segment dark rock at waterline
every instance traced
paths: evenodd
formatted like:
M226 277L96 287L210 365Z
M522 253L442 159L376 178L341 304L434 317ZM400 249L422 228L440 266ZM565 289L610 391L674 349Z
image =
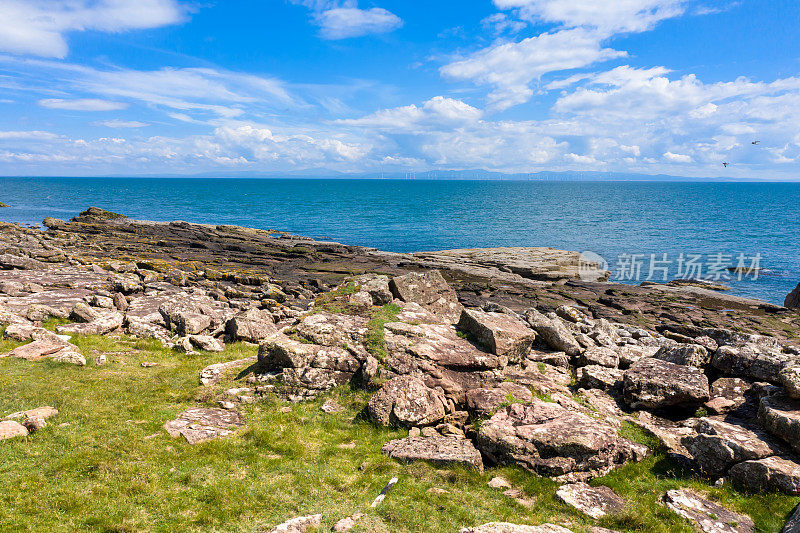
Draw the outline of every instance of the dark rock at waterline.
M785 298L784 305L786 308L800 309L800 282L795 289Z

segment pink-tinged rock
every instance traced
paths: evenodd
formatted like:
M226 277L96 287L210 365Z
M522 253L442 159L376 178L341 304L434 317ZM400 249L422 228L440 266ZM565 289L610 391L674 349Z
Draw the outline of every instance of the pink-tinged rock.
M483 473L483 463L480 453L468 439L456 436L444 436L437 434L429 437L422 436L393 440L387 443L382 447L381 452L386 455L403 462L408 462L416 460L424 460L439 465L449 465L460 464Z
M183 436L189 444L194 444L231 434L245 424L238 413L224 409L204 408L189 408L175 419L165 423L164 427L171 437Z
M0 440L4 440L17 437L28 436L28 431L21 423L11 420L0 421Z
M466 308L462 313L457 327L462 330L471 333L475 340L495 355L504 356L512 362L519 362L525 359L536 336L534 331L523 321L506 313L488 312Z

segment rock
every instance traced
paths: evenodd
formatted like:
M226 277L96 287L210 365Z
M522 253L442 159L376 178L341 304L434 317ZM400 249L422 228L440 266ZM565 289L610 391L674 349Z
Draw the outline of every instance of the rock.
M325 346L349 349L366 357L366 352L363 348L363 342L368 330L367 325L367 319L362 317L324 312L318 312L305 317L293 328L297 335L313 343Z
M240 340L255 343L259 343L277 332L277 328L274 323L271 313L257 309L250 309L229 319L226 324L226 333L234 340Z
M54 333L43 328L31 325L21 324L12 324L7 326L4 332L4 336L20 342L35 340L50 340L58 343L61 339Z
M381 450L382 453L400 461L407 462L415 460L425 460L440 465L462 464L483 473L483 463L480 453L467 438L437 435L432 437L408 437L403 439L393 440L384 445Z
M322 515L319 514L294 518L283 523L270 530L268 533L304 533L309 530L321 527L322 521Z
M708 379L701 371L694 367L679 365L658 359L650 358L639 359L623 376L623 391L625 400L632 408L647 408L654 409L673 406L690 406L699 404L709 399L709 390Z
M579 511L595 519L599 519L608 514L616 513L624 509L625 501L611 489L605 486L592 487L585 483L575 483L560 486L556 492L556 498L565 503L575 508Z
M619 354L614 350L607 347L590 347L577 357L576 366L581 367L591 365L597 365L609 368L617 368L619 365Z
M113 299L109 297L105 296L97 295L93 295L90 302L92 306L105 309L110 309L115 307Z
M119 311L124 312L128 309L129 303L125 296L121 293L118 292L113 294L113 301L114 305Z
M389 286L393 296L405 302L413 302L419 304L445 323L455 324L459 319L463 309L454 290L448 285L438 270L431 270L420 273L411 273L401 276L397 276L391 279Z
M150 338L158 340L165 344L170 344L172 335L168 330L163 327L134 318L128 315L125 320L125 325L128 332L131 336L139 338Z
M697 344L684 344L673 347L664 346L652 357L659 359L675 364L703 368L709 364L711 357L706 348Z
M107 364L108 363L107 356L104 354L99 354L95 359L95 365L98 366L103 366Z
M191 344L199 349L212 352L220 352L224 351L225 347L222 341L211 336L205 335L189 335L188 339Z
M800 452L800 401L793 400L783 393L762 398L759 406L758 417L759 421L766 430L782 439L790 444L794 450Z
M683 439L682 443L692 455L695 461L704 473L714 479L723 476L732 465L749 460L760 459L781 453L781 449L763 432L748 429L742 424L736 424L708 418L702 418L693 426L697 434Z
M623 371L615 368L609 368L597 365L590 365L576 369L576 377L578 386L585 389L592 389L609 390L617 388L621 388L622 383Z
M739 377L745 377L777 384L781 384L780 372L786 366L794 362L795 358L791 355L782 353L775 348L752 343L748 343L738 347L724 345L719 348L714 355L712 361L713 366L724 374Z
M572 533L571 531L561 526L550 524L544 524L539 526L521 525L517 525L509 523L499 522L493 522L479 526L466 528L462 528L458 533Z
M465 309L462 313L457 327L472 334L475 340L494 354L507 357L509 361L518 363L526 357L535 338L535 334L526 323L513 316L503 313L491 312L469 309Z
M664 497L664 502L668 508L694 523L697 528L705 533L752 533L756 530L753 521L747 516L733 512L688 490L669 490Z
M559 405L534 398L530 405L514 404L499 411L481 425L476 438L477 447L488 457L499 464L516 464L544 476L561 476L575 472L570 481L584 480L604 473L629 460L644 457L647 449L619 437L615 428L601 421L581 413L571 411Z
M32 343L17 347L9 353L10 356L21 358L31 361L35 361L44 357L53 357L60 354L73 352L77 351L77 347L71 344L58 339L51 339L46 339L33 341Z
M740 378L723 377L716 380L710 385L710 393L711 399L706 405L717 399L718 405L725 406L728 412L737 410L745 404L753 395L753 384Z
M72 364L79 366L85 366L87 362L84 356L77 352L73 352L67 351L57 353L50 356L54 361L63 363Z
M238 413L223 409L205 408L198 407L188 409L182 413L174 420L164 423L164 427L171 437L183 436L189 444L194 444L231 434L235 430L243 426L243 421Z
M77 335L75 334L86 335L104 335L113 331L119 328L123 325L124 318L122 314L118 312L110 312L95 319L87 323L61 325L56 327L56 332L64 334Z
M418 369L430 368L431 364L456 370L468 371L501 369L507 364L507 358L483 352L464 339L460 338L450 326L431 324L413 325L401 322L389 322L384 325L385 331L384 336L389 356L385 362L394 371L399 374L406 374Z
M791 293L789 293L786 297L784 301L784 306L791 309L800 309L800 283Z
M422 380L416 377L408 376L399 376L388 381L370 398L367 408L368 415L376 424L384 426L397 426L416 427L435 425L445 417L445 407L447 403L442 393L426 386Z
M100 313L84 302L78 302L73 308L70 313L69 318L75 322L84 323L92 322L100 317Z
M24 285L25 284L10 280L5 281L0 281L0 293L5 294L10 296L14 296L18 295L24 291Z
M48 406L41 407L25 411L16 412L6 416L3 420L23 420L27 418L36 417L46 420L59 414L58 409Z
M745 461L733 466L728 473L733 483L740 487L753 492L769 492L778 491L793 495L800 495L800 464L785 456L772 456L757 460Z
M331 414L336 413L343 411L343 407L339 403L331 399L329 399L324 402L320 408L323 412Z
M490 488L501 489L507 489L512 488L511 484L505 479L498 476L494 476L487 484Z
M583 350L575 338L566 326L558 318L551 319L543 315L534 309L529 309L525 314L525 319L536 332L540 339L550 347L555 350L564 352L570 356L578 356Z
M478 416L491 416L501 407L514 403L522 403L531 401L533 398L532 394L527 387L511 382L501 382L494 388L480 388L470 389L466 391L466 405L467 409L473 412Z
M28 436L28 431L21 423L11 420L0 421L0 441L16 437Z
M375 274L364 274L352 278L352 281L359 287L359 291L369 293L373 305L382 306L392 302L393 296L390 287L388 276Z
M800 365L794 365L783 368L779 375L782 383L787 395L793 399L800 399Z
M796 506L791 516L780 533L800 533L800 505Z
M557 316L561 317L561 318L570 322L577 323L588 320L588 317L583 313L574 307L563 305L556 308L555 312Z
M0 270L45 270L46 268L45 264L29 257L7 254L0 254Z
M332 526L331 531L336 533L349 531L356 526L357 522L361 520L364 516L364 514L359 512L352 515L348 517L343 518L339 520Z
M168 329L174 328L177 333L182 336L199 334L204 330L211 326L212 321L210 317L179 303L165 303L159 309Z

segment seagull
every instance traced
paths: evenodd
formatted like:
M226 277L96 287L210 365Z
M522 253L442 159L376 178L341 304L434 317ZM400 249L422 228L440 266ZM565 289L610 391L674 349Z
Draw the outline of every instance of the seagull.
M724 162L722 163L724 167L728 167L729 163L728 162Z
M760 140L755 140L757 141L754 141L750 144L757 145L760 143Z

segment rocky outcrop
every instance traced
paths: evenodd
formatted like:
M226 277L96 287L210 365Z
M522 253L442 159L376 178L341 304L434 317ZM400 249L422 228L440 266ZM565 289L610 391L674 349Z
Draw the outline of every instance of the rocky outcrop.
M501 410L481 425L477 437L477 447L488 457L499 464L516 464L544 476L565 476L564 479L583 480L602 474L627 461L644 457L647 449L619 437L615 428L589 416L569 410L557 404L534 399L530 405L513 404Z
M444 322L454 324L459 320L463 307L458 301L457 294L447 283L437 269L420 273L412 273L392 278L389 286L394 297L406 302L413 302L419 304L438 318Z
M782 384L788 396L793 399L800 400L800 365L794 365L788 366L782 369L779 375Z
M384 445L381 450L382 453L403 462L409 462L415 460L424 460L439 465L449 466L447 465L461 464L483 473L483 464L481 455L470 441L462 437L450 437L434 435L428 436L409 437L391 441Z
M800 309L800 283L791 293L789 293L786 297L784 301L784 306L788 308L796 309Z
M666 506L693 523L701 531L705 533L752 533L756 530L754 523L748 516L733 512L688 490L669 490L664 497L664 502Z
M707 377L695 367L680 365L653 358L642 358L623 374L623 388L625 401L633 408L644 408L655 409L674 406L695 406L709 399L709 386Z
M772 456L757 460L745 461L732 467L729 472L730 479L739 487L752 492L783 492L787 494L796 495L800 494L800 464L787 457Z
M691 366L699 368L703 368L710 363L711 356L706 348L697 344L685 344L672 347L663 347L652 357L679 365Z
M427 387L421 379L411 376L399 376L388 381L371 397L367 407L367 411L371 419L377 424L384 426L403 426L408 427L433 425L441 421L445 415L446 400L441 392Z
M771 395L761 399L758 415L759 420L766 430L788 443L795 451L800 452L800 401L793 400L784 394Z
M781 383L780 372L786 366L794 362L795 358L788 354L782 353L773 347L750 343L739 346L722 345L716 352L713 357L712 363L714 367L726 375L749 378L779 384Z
M528 388L517 383L511 382L503 382L492 388L477 388L466 390L466 405L467 409L473 412L478 416L491 416L499 409L512 403L519 403L530 402L533 398L533 396Z
M249 309L231 318L227 321L225 330L232 340L244 341L254 343L259 343L277 332L273 317L270 313L259 309Z
M553 349L558 351L562 351L571 356L578 356L583 350L582 348L568 328L557 317L553 319L546 317L534 309L530 309L525 314L525 319L536 332L543 342Z

